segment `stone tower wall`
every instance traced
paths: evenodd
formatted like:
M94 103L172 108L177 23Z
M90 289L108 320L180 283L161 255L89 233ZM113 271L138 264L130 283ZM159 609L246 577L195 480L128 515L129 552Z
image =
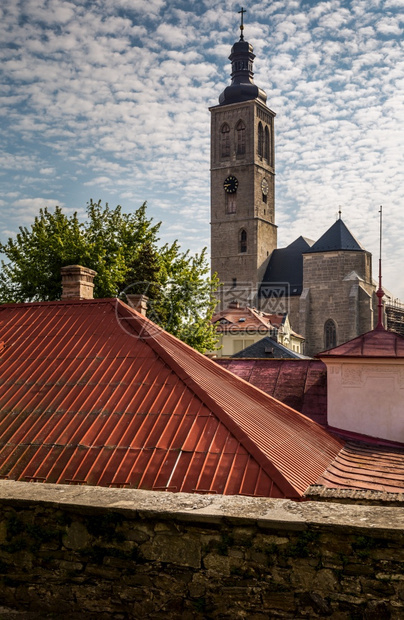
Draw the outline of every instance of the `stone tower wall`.
M360 334L373 328L373 299L374 287L371 281L371 255L367 252L344 251L338 251L307 254L303 255L303 292L300 300L299 327L306 339L305 355L313 355L325 349L324 332L324 323L331 318L337 326L337 345L353 338Z
M237 285L246 284L254 291L262 278L270 255L277 244L277 230L275 225L274 200L274 113L256 100L211 108L212 117L211 128L211 260L212 272L218 272L220 281L232 288L236 279ZM271 138L269 156L267 160L258 154L258 131L259 123L268 127ZM233 213L229 211L228 204L229 197L223 189L224 180L231 175L235 176L239 183L237 191L232 198L237 202ZM245 153L241 155L236 152L236 127L240 119L245 125ZM229 136L230 146L229 156L223 157L221 146L221 129L225 122L230 128ZM247 231L247 252L240 252L240 235L242 230ZM261 185L264 177L268 184L268 194L264 201ZM251 298L244 300L240 297L240 291L232 291L241 303L245 301L251 303Z

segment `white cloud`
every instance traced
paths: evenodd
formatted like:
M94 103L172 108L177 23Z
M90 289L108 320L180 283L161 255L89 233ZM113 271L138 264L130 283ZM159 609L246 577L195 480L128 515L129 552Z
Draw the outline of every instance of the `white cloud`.
M6 88L0 102L0 118L4 137L0 159L0 191L6 207L14 208L13 222L28 222L38 207L56 202L40 196L58 196L67 204L84 205L90 188L111 203L129 201L128 209L147 199L153 215L164 222L165 240L174 233L195 249L209 236L209 105L216 105L218 95L228 82L230 47L238 37L239 17L231 0L206 0L200 3L132 0L86 3L63 0L27 0L22 4L26 21L20 20L16 2L1 8L0 39L10 47L0 49L0 68ZM382 199L390 205L389 217L402 224L404 144L398 130L404 119L404 67L398 10L403 0L350 0L333 0L311 3L259 0L247 9L245 36L255 46L255 81L267 91L269 107L276 112L277 178L277 220L281 245L301 234L317 238L332 222L341 203L344 217L365 246L374 251L376 237L367 223L371 220L374 207ZM387 224L387 238L394 249L388 272L393 274L398 256L403 257L395 226ZM13 228L3 217L3 230Z

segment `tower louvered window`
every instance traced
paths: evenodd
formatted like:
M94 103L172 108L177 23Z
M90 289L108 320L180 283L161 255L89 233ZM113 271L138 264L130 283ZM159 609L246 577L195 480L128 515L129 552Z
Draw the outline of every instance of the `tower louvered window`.
M236 130L236 142L237 146L236 151L237 156L241 156L245 155L246 151L246 127L243 121L241 120L237 123Z
M268 126L265 127L264 138L264 159L266 159L269 163L270 157L270 135L269 131Z
M264 144L263 146L264 138L264 134L263 127L261 122L259 122L258 129L258 155L263 158Z
M221 138L220 146L221 158L229 158L230 156L230 129L229 125L226 123L222 125L221 131L221 135L220 140Z

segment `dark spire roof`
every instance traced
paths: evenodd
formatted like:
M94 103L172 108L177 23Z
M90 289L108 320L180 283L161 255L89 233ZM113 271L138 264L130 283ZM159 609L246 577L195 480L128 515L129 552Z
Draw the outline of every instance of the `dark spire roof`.
M345 250L356 251L365 251L361 245L353 236L347 227L341 219L338 219L317 241L307 252L321 252Z
M232 74L231 72L232 83L221 94L219 98L219 105L224 105L256 99L259 98L265 105L267 98L266 93L253 83L253 63L255 56L253 53L253 45L244 40L243 33L244 26L239 27L241 31L240 40L233 45L229 59L232 64Z
M303 276L303 261L302 254L306 252L310 252L313 241L301 236L285 248L275 249L272 253L260 289L260 298L270 297L274 294L280 293L280 285L285 294L293 296L302 294ZM289 284L288 292L285 291L285 283Z
M291 350L276 341L270 337L267 336L245 348L232 356L232 358L275 358L279 359L283 358L290 359L308 359L307 357Z

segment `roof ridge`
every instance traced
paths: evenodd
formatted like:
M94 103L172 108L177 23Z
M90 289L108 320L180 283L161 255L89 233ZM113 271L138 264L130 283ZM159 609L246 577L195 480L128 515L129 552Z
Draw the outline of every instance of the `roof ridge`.
M285 493L285 495L289 497L293 496L297 498L302 496L302 492L291 484L286 478L284 474L272 463L267 455L263 451L246 433L240 426L206 390L203 386L199 383L189 374L181 363L179 359L173 359L172 351L169 356L167 349L155 338L156 332L163 337L167 337L175 339L177 347L179 345L187 350L187 353L198 354L198 362L206 360L210 363L211 361L185 343L181 341L161 328L157 328L155 335L148 331L148 326L142 326L142 330L139 332L139 336L143 330L150 336L149 343L162 360L172 366L174 362L176 372L182 381L200 398L202 402L208 402L209 406L215 413L220 420L225 423L229 430L236 438L256 460L263 469ZM241 380L229 371L218 366L216 366L233 380ZM155 324L140 314L137 318L141 320L146 319L151 327L156 327ZM244 382L249 386L251 387L251 384ZM134 310L127 306L130 311Z
M210 407L241 443L288 496L300 497L309 484L307 477L314 478L322 473L329 463L329 457L334 458L341 448L344 442L332 435L310 419L223 368L162 329L154 325L150 320L136 313L137 323L141 323L141 330L146 338L150 338L149 344L161 358L172 366L173 362L180 377L194 392L204 402L208 401ZM281 457L293 433L293 427L295 422L300 427L296 431L299 436L297 440L301 448L313 457L313 451L317 448L317 459L311 458L304 475L296 463L287 465ZM238 411L240 407L240 398L246 397L250 400L249 419L250 428L243 428L243 418L238 419L230 413L233 404ZM262 426L259 414L264 407L272 421L272 438L268 435L267 441L268 453L262 444L265 439L262 435ZM213 398L207 389L214 375L218 378L226 376L226 381L221 382L221 388L217 393L218 398ZM184 359L191 356L197 366L193 377L189 362L183 363ZM133 315L133 309L119 301L124 315L128 311ZM305 445L303 435L308 439L309 446ZM292 416L288 423L284 418ZM186 356L181 356L181 351L186 352ZM267 406L272 403L272 412ZM203 376L207 371L211 377ZM313 436L313 425L317 433ZM278 442L273 442L276 435ZM256 443L261 441L261 446Z

